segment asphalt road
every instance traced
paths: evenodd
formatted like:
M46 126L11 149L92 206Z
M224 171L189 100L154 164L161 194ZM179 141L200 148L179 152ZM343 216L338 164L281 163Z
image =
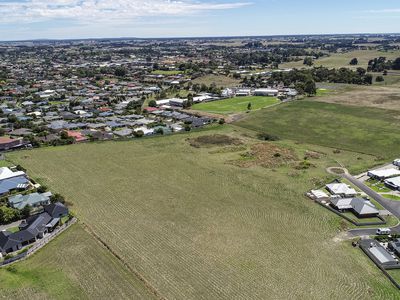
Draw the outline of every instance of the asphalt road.
M400 201L393 201L385 198L367 186L362 182L349 174L342 174L342 177L348 180L357 187L370 197L377 201L381 205L392 214L400 219ZM376 233L376 229L352 229L354 230L349 230L349 234L354 236L375 235ZM392 233L400 234L400 224L391 228Z

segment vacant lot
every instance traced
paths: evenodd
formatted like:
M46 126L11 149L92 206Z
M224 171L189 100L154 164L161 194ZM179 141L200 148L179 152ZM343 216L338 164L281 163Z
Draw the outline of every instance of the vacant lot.
M237 123L237 125L250 129L275 135L280 137L308 143L316 144L372 154L382 157L391 158L398 156L398 146L400 142L400 122L397 111L333 104L314 101L298 101L258 111L251 114Z
M204 84L208 86L212 84L214 84L218 87L233 87L237 86L240 82L240 80L230 77L222 75L206 75L201 77L200 77L193 80L193 84Z
M336 93L331 93L318 98L318 101L322 101L332 103L345 104L357 106L362 107L374 107L387 109L394 110L400 110L400 86L364 86L362 87L354 87L350 89Z
M247 111L248 105L251 102L251 109L254 110L270 106L279 103L279 100L273 97L248 96L250 97L238 97L222 100L203 103L196 104L192 106L193 110L203 111L212 113L223 114L229 114L243 112Z
M124 266L79 225L74 225L48 245L26 260L16 264L0 269L0 298L5 299L105 299L156 299L153 295L146 290L142 282L138 281Z
M316 146L296 145L287 141L278 142L279 146L294 150L298 157L303 157L308 150L321 153L321 157L310 160L317 167L306 170L295 170L286 166L274 169L260 167L242 168L230 165L227 161L240 158L240 153L219 151L227 146L215 146L215 152L208 147L193 148L186 139L214 133L236 135L250 146L261 142L252 139L246 131L235 132L232 127L226 126L218 130L123 142L111 142L99 144L85 144L13 153L9 157L27 168L31 176L67 197L77 215L119 255L148 280L161 295L169 299L339 299L350 298L361 299L372 298L383 299L394 298L398 292L361 251L352 248L349 242L341 243L334 240L341 222L339 218L304 197L304 192L317 184L316 180L327 180L324 168L334 164L332 157L338 160L353 161L364 166L374 162L369 156L345 152L333 154L332 149ZM81 278L81 268L75 267L76 277ZM113 278L110 282L118 284L125 279ZM93 249L91 255L101 256L100 250ZM103 272L109 272L112 268L105 266ZM82 262L83 273L87 262ZM98 276L95 270L91 276ZM65 259L77 259L73 256Z
M400 57L400 51L389 51L367 50L359 50L357 51L353 51L342 53L336 53L332 54L328 57L321 58L314 61L314 66L324 66L330 68L335 68L346 67L355 69L359 67L367 68L369 60L380 57L385 57L389 60L393 60ZM303 64L303 60L299 61L282 64L279 66L282 68L300 68L305 67ZM355 66L349 65L350 59L357 58L359 63Z

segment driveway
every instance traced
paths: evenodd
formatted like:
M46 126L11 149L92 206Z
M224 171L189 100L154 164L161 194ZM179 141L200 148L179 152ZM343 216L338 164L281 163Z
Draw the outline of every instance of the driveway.
M6 229L19 226L19 225L21 222L22 221L18 221L5 225L0 225L0 231L6 230Z
M381 205L387 210L395 216L400 219L400 201L393 201L385 198L367 186L362 182L349 174L342 174L342 177L346 179L361 190L370 197L377 201ZM353 236L376 235L376 228L374 229L357 229L349 230L349 234ZM400 234L400 224L391 228L393 233Z

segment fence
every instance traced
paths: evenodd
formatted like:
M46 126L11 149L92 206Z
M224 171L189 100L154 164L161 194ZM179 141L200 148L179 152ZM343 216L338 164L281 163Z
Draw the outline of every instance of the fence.
M54 238L64 231L70 226L75 223L76 223L77 219L74 217L59 227L49 234L45 235L42 239L34 243L32 247L31 247L25 252L19 254L11 258L7 259L2 262L0 262L0 267L5 266L20 260L24 259L43 247L44 246Z

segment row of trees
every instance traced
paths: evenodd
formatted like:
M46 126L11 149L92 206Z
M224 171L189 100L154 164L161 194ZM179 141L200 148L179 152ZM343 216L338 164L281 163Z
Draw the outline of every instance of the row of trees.
M393 61L391 60L387 60L386 57L378 57L380 58L375 58L369 61L368 66L368 71L377 72L383 72L387 70L400 70L400 57L396 59Z
M274 72L269 80L269 84L274 84L282 82L285 86L289 86L298 83L306 83L310 81L319 82L332 82L337 83L360 84L372 84L373 77L363 68L359 68L355 71L351 70L347 68L333 69L329 69L324 67L319 67L310 69L306 70L299 70L295 69L289 72Z

